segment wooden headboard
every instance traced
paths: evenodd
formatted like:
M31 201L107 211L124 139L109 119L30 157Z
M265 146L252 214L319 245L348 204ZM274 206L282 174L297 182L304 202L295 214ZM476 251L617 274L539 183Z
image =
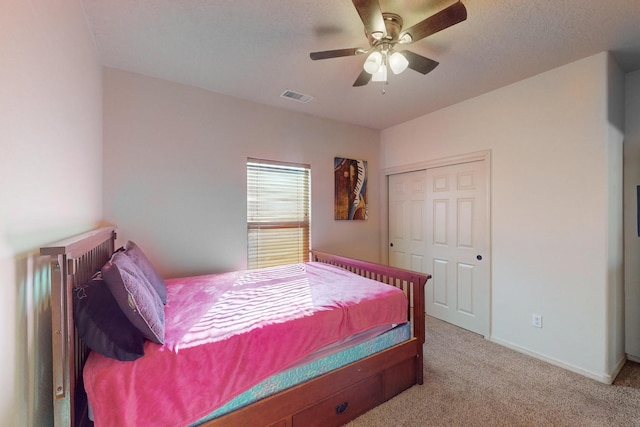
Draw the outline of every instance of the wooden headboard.
M86 282L108 261L115 249L116 227L107 226L53 243L40 249L40 254L50 256L52 323L53 392L54 400L54 426L71 426L82 425L87 416L86 396L79 395L85 391L82 385L82 369L89 350L81 343L76 334L73 319L73 304L72 293L73 287Z

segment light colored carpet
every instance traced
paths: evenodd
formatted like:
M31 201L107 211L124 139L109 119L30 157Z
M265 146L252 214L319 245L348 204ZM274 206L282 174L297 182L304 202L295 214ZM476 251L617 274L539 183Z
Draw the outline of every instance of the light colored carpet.
M633 362L628 360L614 381L614 385L618 386L631 387L635 388L640 389L640 363Z
M425 381L423 385L413 387L349 423L348 427L430 426L640 426L640 387L634 365L624 376L624 381L617 381L612 385L607 385L527 356L486 340L480 336L428 316L425 352Z

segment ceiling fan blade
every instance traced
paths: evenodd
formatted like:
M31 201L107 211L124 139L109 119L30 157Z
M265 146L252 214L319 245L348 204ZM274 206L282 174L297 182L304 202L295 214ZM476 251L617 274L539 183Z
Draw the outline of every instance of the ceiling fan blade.
M380 6L378 0L353 0L353 3L361 19L368 34L379 40L386 35L386 27Z
M349 48L343 49L324 51L316 52L309 53L312 60L319 60L332 58L349 56L356 55L362 49L358 48Z
M408 67L422 74L426 74L430 72L438 66L439 62L430 59L420 55L408 50L406 50L401 52L409 62Z
M364 70L363 70L358 77L355 82L354 81L353 87L363 86L368 84L372 77L373 76Z
M467 12L465 7L460 0L450 6L418 23L402 32L399 37L400 41L408 33L411 37L411 42L417 41L456 24L467 19Z

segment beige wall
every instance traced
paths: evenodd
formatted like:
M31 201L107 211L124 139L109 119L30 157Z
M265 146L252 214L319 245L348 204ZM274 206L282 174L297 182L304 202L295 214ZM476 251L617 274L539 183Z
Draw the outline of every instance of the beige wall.
M369 221L333 221L334 180L332 159L336 156L368 160L371 188L378 189L379 151L379 135L377 131L262 106L191 87L108 68L104 72L104 212L106 220L118 224L120 240L135 240L167 276L246 269L246 158L251 157L310 164L312 171L312 247L376 261L379 256L379 195L377 191L369 191Z
M0 7L0 138L0 346L0 379L0 426L50 426L52 417L51 331L47 261L38 255L38 247L54 240L92 228L102 217L102 143L101 70L95 55L80 1L69 0L53 2L43 0L2 1Z
M640 238L638 234L637 188L640 184L640 70L626 75L626 111L624 153L624 180L625 196L624 200L625 228L625 273L626 327L626 351L630 359L640 363Z
M622 159L620 119L621 109L612 104L623 102L619 90L609 95L611 85L619 87L623 76L605 52L567 65L383 131L381 135L382 168L389 168L491 149L492 308L491 339L605 382L609 381L624 359L623 343L618 339L622 330L620 312L610 312L622 296L621 210L620 167ZM533 312L543 315L543 329L533 328L530 323Z
M605 86L619 74L605 53L586 59L378 133L371 130L264 107L196 89L107 68L103 82L79 1L48 2L41 0L22 2L2 0L0 19L0 247L0 379L0 419L8 425L47 426L51 419L50 328L46 260L36 254L40 245L93 227L103 217L120 226L120 240L137 240L168 276L243 268L247 256L245 237L244 162L247 156L311 163L313 174L313 247L372 260L379 260L380 198L376 191L370 191L370 221L349 223L333 221L333 156L368 159L372 190L379 187L378 169L492 149L493 326L491 339L605 381L620 360L620 262L616 187L619 183L619 131L616 109L607 108L618 101ZM635 172L626 176L627 303L637 304L635 261ZM625 141L625 171L637 170L634 117L640 95L638 73L627 76L627 135ZM532 311L544 315L544 329L536 330L529 325ZM628 352L637 351L638 345L627 329ZM105 146L103 184L103 105Z

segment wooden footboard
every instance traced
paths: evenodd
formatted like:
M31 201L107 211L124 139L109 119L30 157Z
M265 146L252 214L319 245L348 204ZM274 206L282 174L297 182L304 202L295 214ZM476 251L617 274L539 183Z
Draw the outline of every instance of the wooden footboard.
M207 427L249 426L306 427L315 426L322 427L341 426L413 385L423 383L423 345L425 341L424 287L430 275L333 255L312 250L312 260L341 267L361 276L392 285L402 289L408 295L410 303L409 317L413 314L413 336L410 340L296 386L204 424Z
M204 424L210 427L219 426L333 426L342 425L415 384L423 383L423 344L425 340L424 305L424 287L430 276L413 272L313 251L313 260L338 266L365 277L401 288L407 295L413 308L413 335L410 340L262 400ZM82 383L82 371L88 351L76 334L73 319L72 291L74 286L84 283L108 261L115 248L115 227L109 225L41 248L41 254L51 256L51 283L54 425L58 427L91 425L87 418L87 403Z
M334 265L345 269L361 276L397 287L403 290L409 299L410 303L409 320L413 311L415 317L413 322L414 332L413 336L419 340L421 345L425 343L425 325L424 321L425 311L425 286L431 275L416 272L393 267L334 255L318 251L312 251L312 260L318 262ZM420 378L419 384L422 384L422 378Z

